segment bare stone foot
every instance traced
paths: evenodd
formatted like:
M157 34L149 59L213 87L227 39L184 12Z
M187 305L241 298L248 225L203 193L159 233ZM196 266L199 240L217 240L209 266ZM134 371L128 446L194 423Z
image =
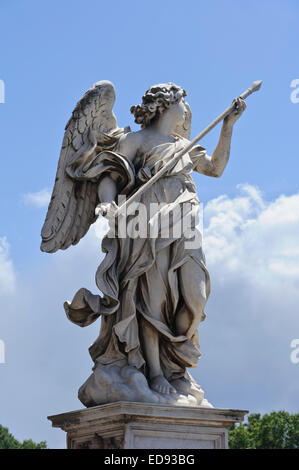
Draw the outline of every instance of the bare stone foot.
M176 391L165 378L164 376L160 375L150 379L150 388L159 393L164 394L176 393Z
M172 380L171 383L171 384L178 392L182 394L187 395L189 394L191 388L191 384L189 380L183 377L180 377L182 378Z

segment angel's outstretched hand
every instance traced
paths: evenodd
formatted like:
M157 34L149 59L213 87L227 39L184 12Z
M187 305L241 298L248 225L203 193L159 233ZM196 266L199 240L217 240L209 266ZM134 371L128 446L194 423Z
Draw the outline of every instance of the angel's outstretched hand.
M117 204L113 201L111 202L107 202L98 204L95 210L95 215L99 215L100 214L108 219L113 219L115 216L118 210L118 208Z

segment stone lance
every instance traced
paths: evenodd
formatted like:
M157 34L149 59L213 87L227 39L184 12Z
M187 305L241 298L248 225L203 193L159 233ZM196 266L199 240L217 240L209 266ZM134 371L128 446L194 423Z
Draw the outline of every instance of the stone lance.
M192 149L196 143L197 143L219 123L235 109L235 102L234 102L224 111L187 145L179 152L162 168L121 205L118 208L114 215L117 216L128 204L132 202L136 199L150 187L160 178L166 173L169 168L173 167L174 164L178 162L181 157ZM244 100L253 93L259 90L262 84L262 80L258 81L254 81L248 89L242 93L239 97Z

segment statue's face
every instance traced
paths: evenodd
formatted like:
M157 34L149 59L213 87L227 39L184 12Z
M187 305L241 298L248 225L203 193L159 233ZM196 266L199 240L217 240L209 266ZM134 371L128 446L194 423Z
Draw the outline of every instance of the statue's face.
M169 116L174 122L176 126L182 125L184 123L187 110L184 99L182 98L179 102L172 104L166 111Z

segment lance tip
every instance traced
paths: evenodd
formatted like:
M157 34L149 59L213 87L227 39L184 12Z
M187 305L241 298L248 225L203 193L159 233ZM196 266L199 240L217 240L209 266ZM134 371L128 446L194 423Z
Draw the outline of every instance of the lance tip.
M254 81L251 86L254 91L258 91L260 89L263 82L262 80L256 80L258 81Z

